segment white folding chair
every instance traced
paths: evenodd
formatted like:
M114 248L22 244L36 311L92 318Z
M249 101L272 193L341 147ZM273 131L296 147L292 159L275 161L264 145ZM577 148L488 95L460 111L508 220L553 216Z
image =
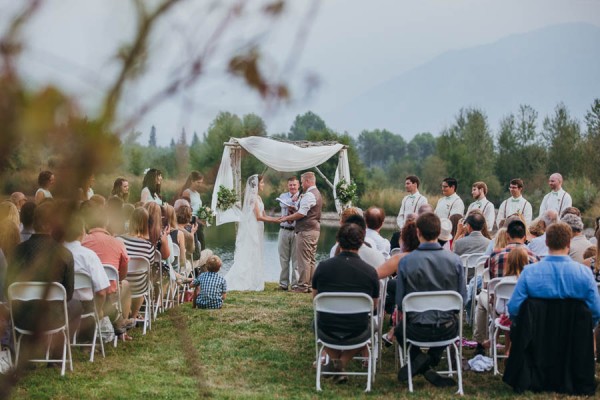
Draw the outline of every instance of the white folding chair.
M377 314L376 318L377 324L377 332L376 336L377 346L377 352L374 357L377 359L380 367L382 362L382 356L383 342L382 338L383 332L383 327L385 319L385 306L387 291L388 277L379 280L379 299L377 307Z
M62 285L56 282L15 282L9 286L8 291L9 306L10 310L13 333L13 338L15 350L15 365L18 365L21 351L21 340L26 335L31 336L42 335L47 337L47 345L44 359L29 359L28 362L40 362L44 363L53 362L58 362L62 363L61 376L64 376L67 362L72 372L73 368L72 357L69 337L69 333L66 291ZM15 319L15 301L23 302L36 301L46 301L61 302L62 314L63 321L51 321L57 323L52 328L41 332L32 331L24 328L18 324L21 322ZM59 333L63 335L63 353L61 359L50 359L50 349L53 335ZM41 317L39 316L28 316L31 317Z
M163 310L174 307L175 303L178 298L178 289L177 278L175 273L175 269L180 273L182 272L180 264L180 248L177 244L173 243L173 251L175 254L175 258L173 262L169 266L169 283L167 287L167 292L163 298Z
M482 281L481 287L483 288L483 274L485 270L485 263L489 257L488 255L484 255L477 258L475 262L474 269L474 275L475 281L474 287L472 293L471 304L470 317L471 325L473 325L477 295L478 279L479 281L480 276ZM488 281L489 279L489 273L488 275Z
M151 278L151 269L150 264L146 258L131 256L129 260L127 277L130 287L132 299L139 298L143 298L143 304L139 311L143 316L143 334L146 334L147 329L151 329L152 315L152 296L151 287L153 286Z
M153 304L153 308L152 319L156 320L158 313L163 311L163 279L162 256L158 249L155 253L154 263L156 267L155 270L151 270L152 280L151 289L150 287L152 298ZM155 288L155 283L158 283L156 290ZM155 271L157 276L154 276Z
M500 323L500 318L496 309L495 304L490 307L493 315L493 333L491 337L491 345L493 357L494 369L494 375L499 374L498 367L498 358L507 358L507 355L498 355L497 348L497 337L502 330L505 335L510 331L510 326L505 326ZM495 303L499 301L503 301L505 305L504 313L507 313L506 304L510 299L515 288L517 282L504 282L500 281L495 286L494 291Z
M113 266L109 264L103 264L104 269L108 277L109 281L115 281L116 283L117 290L116 294L117 296L116 300L112 303L117 312L117 319L119 315L124 319L126 319L126 316L122 315L122 304L121 291L119 279L119 274L117 269ZM115 335L113 347L117 347L118 340L118 336Z
M483 253L472 253L470 254L464 254L460 256L460 259L464 269L465 287L468 283L468 279L469 269L474 269L477 264L478 260L482 257L488 257Z
M429 348L433 347L452 346L455 352L456 370L458 377L458 394L463 395L461 363L462 357L462 321L461 314L463 306L463 298L459 293L452 291L432 291L430 292L419 292L411 293L404 297L402 302L403 324L403 346L408 368L408 377L409 391L413 393L413 388L410 353L410 347L415 346ZM433 310L442 311L457 311L459 324L457 336L450 339L430 342L418 341L407 337L406 331L407 313L412 312L420 313ZM450 352L448 347L448 371L438 371L438 373L452 376L453 373Z
M100 347L103 358L105 358L104 344L101 335L99 318L94 299L91 299L92 309L88 312L82 313L81 318L82 321L89 318L93 319L94 325L94 331L91 343L78 343L77 341L79 332L79 328L73 332L71 347L91 347L90 356L90 362L94 362L94 357L97 341L100 340ZM88 290L95 293L91 277L87 274L80 272L75 272L74 277L74 290Z
M373 299L368 295L363 293L347 292L340 292L336 293L320 293L313 299L314 313L314 318L316 361L317 372L316 373L316 390L321 392L321 375L367 375L367 383L366 392L371 391L371 382L374 377L375 351L374 347L375 339L375 320L373 310ZM364 313L368 314L370 335L362 342L350 345L342 345L333 343L329 343L319 338L318 315L320 312L341 315ZM366 347L368 354L367 360L368 364L367 372L326 372L322 371L322 359L325 355L325 347L337 350L351 350ZM361 359L364 357L355 357Z

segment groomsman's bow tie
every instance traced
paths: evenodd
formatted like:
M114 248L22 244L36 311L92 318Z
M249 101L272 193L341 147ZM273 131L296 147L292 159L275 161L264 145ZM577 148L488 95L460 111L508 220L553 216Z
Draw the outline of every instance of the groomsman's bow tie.
M416 197L416 195L412 194L414 195L409 195L408 198L412 199Z
M559 193L557 192L553 192L551 193L555 196L558 196Z
M512 198L511 201L514 202L520 202L520 199L518 199Z

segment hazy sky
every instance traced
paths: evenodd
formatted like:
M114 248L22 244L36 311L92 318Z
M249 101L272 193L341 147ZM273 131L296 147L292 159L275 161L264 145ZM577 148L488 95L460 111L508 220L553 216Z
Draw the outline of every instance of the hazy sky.
M600 0L423 0L413 1L385 0L368 2L363 0L287 1L283 16L278 19L265 18L261 11L264 1L248 2L241 16L229 24L211 56L199 83L163 103L143 117L135 127L144 134L142 141L146 141L152 124L156 126L160 144L166 144L185 127L189 140L193 132L203 133L219 111L229 111L240 114L254 112L264 117L270 134L288 131L295 116L308 110L324 114L374 86L413 68L447 51L490 43L512 34L523 33L552 25L570 22L585 22L600 26ZM52 0L43 2L42 8L27 30L27 47L21 58L22 74L33 87L54 82L71 92L90 115L96 114L104 90L114 78L116 70L115 53L133 36L135 20L131 3L123 0ZM123 120L131 116L142 103L179 73L191 55L201 54L232 1L188 1L181 3L161 25L152 39L149 64L145 74L128 87L120 113ZM286 80L292 89L292 101L279 107L268 107L236 78L225 73L226 61L231 54L252 44L259 44L264 52L262 68L268 78ZM6 22L22 2L0 0L0 29L5 30ZM293 43L300 37L304 45L301 53L294 52ZM309 28L307 37L297 33L304 28ZM343 132L343 125L332 127Z

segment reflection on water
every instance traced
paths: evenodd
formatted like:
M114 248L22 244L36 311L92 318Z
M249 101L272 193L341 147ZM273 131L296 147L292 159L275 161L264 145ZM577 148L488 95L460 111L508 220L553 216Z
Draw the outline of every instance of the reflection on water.
M229 223L222 225L205 228L205 233L207 246L217 255L222 259L223 263L221 274L225 274L230 269L233 262L235 245L235 224ZM265 277L265 282L277 282L279 279L280 269L277 240L278 242L279 224L265 223L265 247L264 251ZM329 252L331 248L335 243L335 238L338 227L322 226L316 254L317 263L321 260L329 257ZM391 235L391 231L382 231L382 235L388 239Z

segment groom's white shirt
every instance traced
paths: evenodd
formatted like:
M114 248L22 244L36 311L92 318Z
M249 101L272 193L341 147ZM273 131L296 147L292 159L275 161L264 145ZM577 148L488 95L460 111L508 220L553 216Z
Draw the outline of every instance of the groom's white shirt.
M302 214L306 216L311 208L317 204L316 199L313 193L310 192L313 188L316 189L316 186L313 185L307 189L305 193L301 195L298 213Z

